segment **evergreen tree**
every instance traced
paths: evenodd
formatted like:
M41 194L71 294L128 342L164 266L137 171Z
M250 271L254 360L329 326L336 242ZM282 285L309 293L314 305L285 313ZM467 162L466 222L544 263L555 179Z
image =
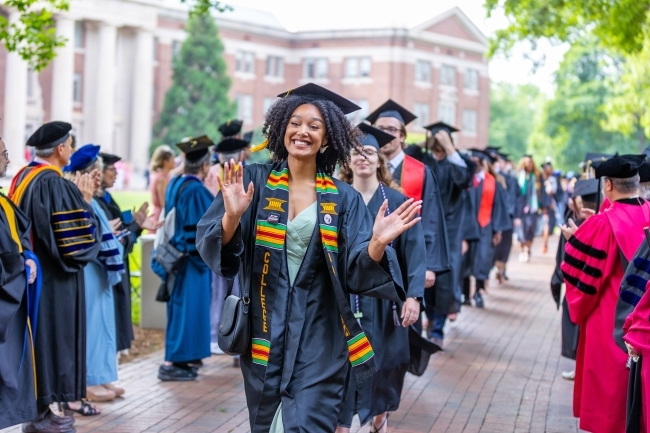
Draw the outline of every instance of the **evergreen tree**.
M228 91L231 85L231 80L227 74L226 64L222 56L223 48L216 25L210 14L191 14L186 28L188 35L173 63L173 83L167 92L160 118L154 128L154 139L151 150L162 144L176 144L185 137L206 134L215 141L219 136L218 126L236 115L236 104L228 99Z

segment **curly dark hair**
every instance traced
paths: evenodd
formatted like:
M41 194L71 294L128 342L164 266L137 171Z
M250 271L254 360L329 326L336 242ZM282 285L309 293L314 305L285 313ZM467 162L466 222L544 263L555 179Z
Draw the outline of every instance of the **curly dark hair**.
M287 159L288 153L284 144L284 138L291 115L300 105L311 104L318 108L323 118L327 140L327 149L322 153L318 153L316 159L317 166L326 173L332 175L336 168L337 164L347 168L349 160L350 151L354 148L361 149L359 140L362 134L360 130L350 123L339 107L330 101L307 95L290 95L276 101L268 110L262 132L268 139L267 149L273 156L273 161L283 161Z

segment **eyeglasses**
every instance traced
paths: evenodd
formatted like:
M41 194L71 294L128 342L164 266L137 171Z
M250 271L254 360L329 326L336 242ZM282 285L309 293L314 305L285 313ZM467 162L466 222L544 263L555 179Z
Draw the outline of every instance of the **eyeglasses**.
M397 128L390 126L391 127L378 126L377 129L382 130L380 131L386 132L392 135L397 136L395 135L399 133L402 131L398 128Z
M360 153L357 149L353 149L351 152L352 157L353 156L363 156L367 157L371 156L375 156L379 153L376 150L372 149L365 149L361 152Z
M5 160L7 160L9 155L7 150L5 150L1 155L3 156Z

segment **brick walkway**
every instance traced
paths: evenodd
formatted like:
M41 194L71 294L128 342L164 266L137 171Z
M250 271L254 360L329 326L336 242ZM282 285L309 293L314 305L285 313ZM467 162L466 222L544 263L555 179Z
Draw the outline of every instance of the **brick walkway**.
M560 357L560 317L551 298L548 284L552 270L554 252L542 257L538 253L531 264L519 264L514 253L510 263L510 282L501 286L491 283L485 309L466 308L456 322L448 325L444 353L433 356L428 371L421 377L407 376L400 410L390 415L388 432L495 432L546 432L553 433L578 432L571 410L572 382L561 379L560 372L573 369L572 362ZM156 378L157 368L162 359L162 353L156 353L147 358L124 365L120 370L120 382L127 390L126 396L112 403L98 405L103 412L101 416L77 419L78 432L206 432L243 433L249 431L242 380L239 370L232 368L230 357L222 356L209 359L196 382L182 383L161 383ZM359 429L358 424L352 431L366 433L367 427ZM18 427L3 432L19 432Z

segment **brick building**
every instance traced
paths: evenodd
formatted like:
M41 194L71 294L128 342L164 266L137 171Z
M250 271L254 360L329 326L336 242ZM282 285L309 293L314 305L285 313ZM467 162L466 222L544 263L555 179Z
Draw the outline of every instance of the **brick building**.
M232 80L231 97L238 101L238 116L244 120L246 130L261 126L266 110L280 92L307 82L315 82L344 95L363 108L351 117L358 122L370 111L391 97L420 116L410 127L410 131L423 132L422 125L441 119L460 128L457 141L461 147L483 147L487 145L489 110L489 84L486 39L460 9L454 8L413 28L365 28L342 30L288 32L271 13L236 6L235 10L215 15L225 50L225 57ZM0 108L3 138L10 150L14 169L22 162L24 140L43 122L53 119L70 121L81 143L92 142L125 157L139 170L146 165L152 128L163 106L165 92L171 84L173 57L186 37L183 28L188 13L178 0L84 0L72 3L69 12L56 17L58 33L69 41L50 65L40 73L32 72L16 54L0 49Z

